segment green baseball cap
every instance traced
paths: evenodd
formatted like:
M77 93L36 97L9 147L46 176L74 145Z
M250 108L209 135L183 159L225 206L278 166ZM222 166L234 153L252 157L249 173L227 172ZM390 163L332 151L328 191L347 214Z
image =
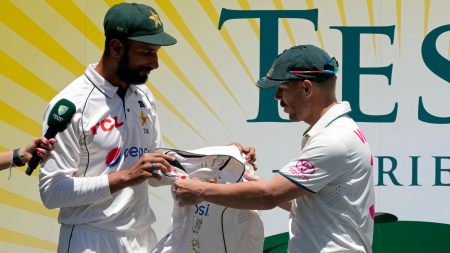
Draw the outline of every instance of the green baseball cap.
M176 44L177 40L170 35L164 32L163 24L162 23L157 12L151 7L146 5L133 3L122 3L115 5L109 9L105 16L104 23L105 36L107 37L114 36L121 37L136 41L154 45L167 46Z
M294 80L307 80L319 82L327 79L331 76L339 72L337 61L333 58L332 58L322 49L312 45L297 45L286 50L277 56L272 67L265 77L261 78L257 83L257 86L261 88L273 88L284 83Z

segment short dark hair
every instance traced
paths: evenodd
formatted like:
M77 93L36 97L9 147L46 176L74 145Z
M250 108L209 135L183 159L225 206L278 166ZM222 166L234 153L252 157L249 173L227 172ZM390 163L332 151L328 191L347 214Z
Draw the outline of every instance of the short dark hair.
M111 40L116 39L118 39L125 47L126 52L128 48L131 43L133 41L126 38L127 37L110 36L111 37L106 37L105 42L105 47L104 54L105 58L109 56L110 54L110 44Z

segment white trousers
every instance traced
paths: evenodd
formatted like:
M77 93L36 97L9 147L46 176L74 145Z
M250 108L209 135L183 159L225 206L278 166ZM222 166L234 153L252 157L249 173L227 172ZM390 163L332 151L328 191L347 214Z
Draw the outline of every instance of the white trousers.
M157 239L154 230L150 227L142 231L132 232L112 231L94 227L86 224L76 225L65 225L61 225L58 249L57 253L103 253L107 252L122 253L149 253L152 248L156 245Z

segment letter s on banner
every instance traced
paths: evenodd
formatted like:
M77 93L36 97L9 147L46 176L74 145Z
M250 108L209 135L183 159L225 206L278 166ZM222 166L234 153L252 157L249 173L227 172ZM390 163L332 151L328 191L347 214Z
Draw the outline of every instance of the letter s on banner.
M433 30L426 36L423 42L422 47L422 57L425 64L432 72L450 84L450 74L449 70L450 66L450 62L445 58L438 53L436 46L436 42L438 38L441 34L445 32L450 31L450 25L444 25ZM421 121L434 124L450 124L450 117L438 117L431 114L425 109L422 100L422 96L420 96L419 100L418 119Z

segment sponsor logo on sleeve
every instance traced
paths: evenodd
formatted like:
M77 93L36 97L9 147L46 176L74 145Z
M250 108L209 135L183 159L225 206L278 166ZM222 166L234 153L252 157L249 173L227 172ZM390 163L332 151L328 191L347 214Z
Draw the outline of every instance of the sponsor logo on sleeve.
M308 175L310 175L314 174L316 169L315 168L313 164L309 161L304 159L302 159L297 162L296 167L295 169L291 167L289 170L290 173L294 175L296 175L300 178L306 180L308 183L310 179Z

